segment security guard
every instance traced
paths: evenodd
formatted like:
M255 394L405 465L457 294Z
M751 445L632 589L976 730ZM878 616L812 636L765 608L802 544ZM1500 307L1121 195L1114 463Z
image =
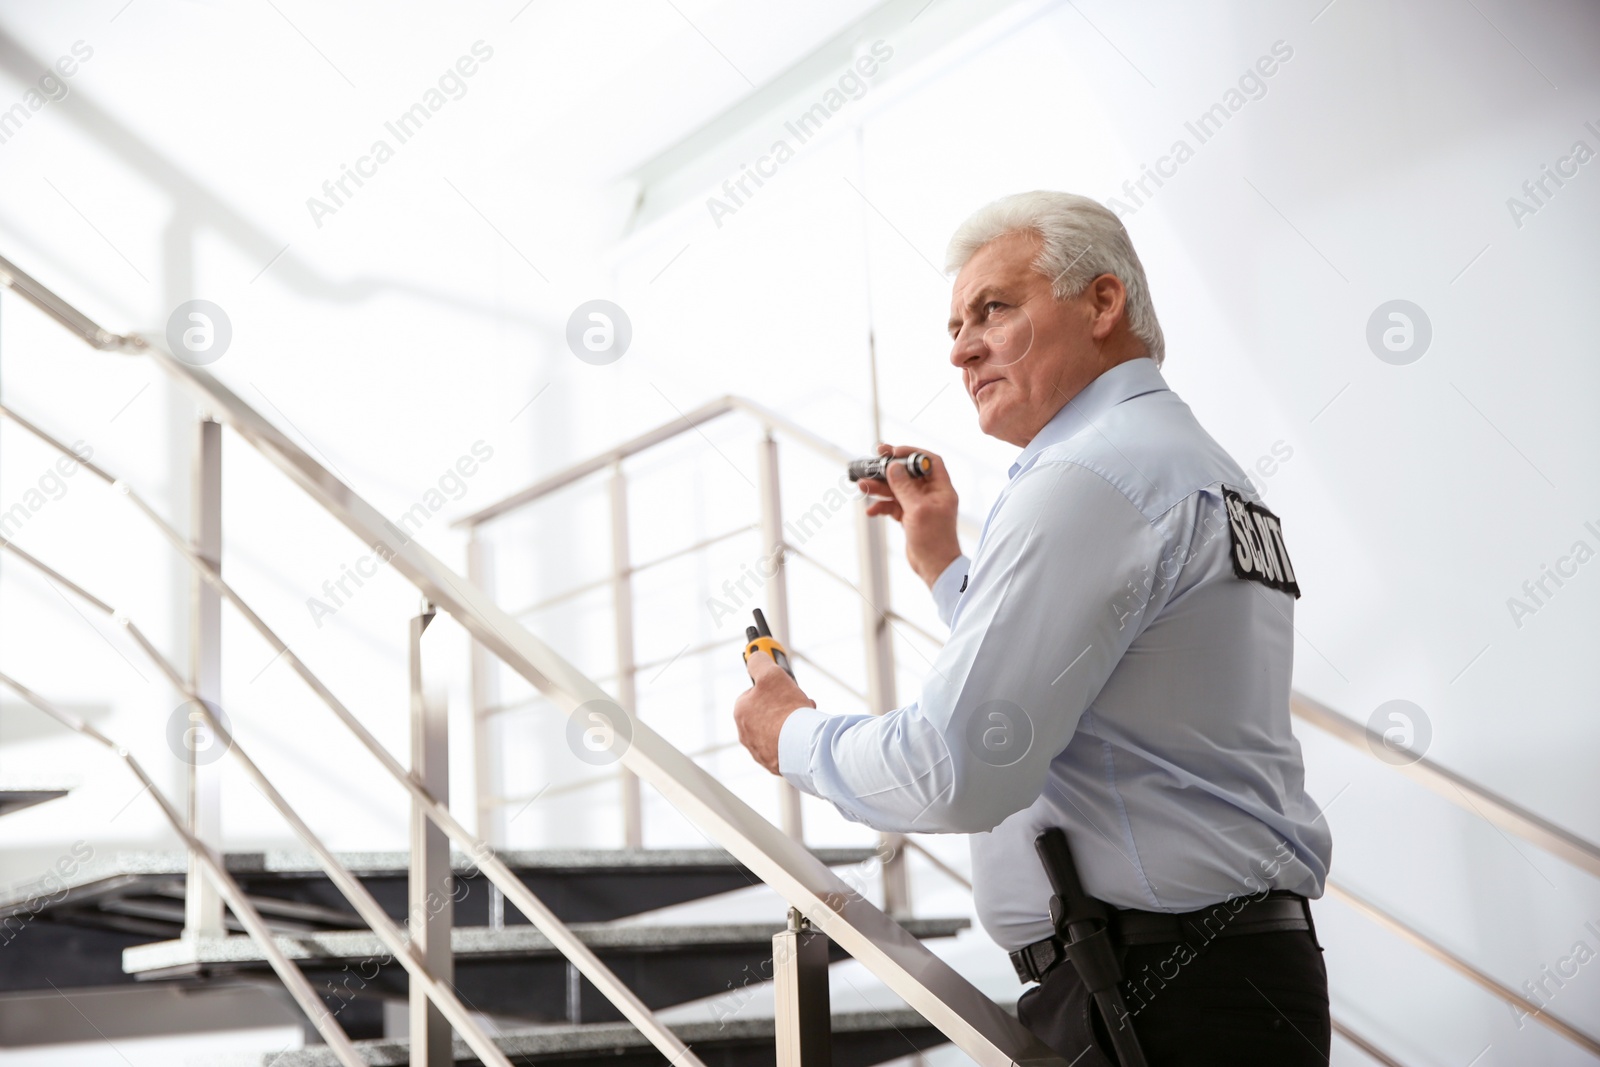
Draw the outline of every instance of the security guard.
M920 479L891 463L886 479L860 483L873 496L868 511L902 523L910 565L929 587L951 635L924 682L920 700L884 715L826 715L763 653L749 657L752 685L734 707L741 739L759 763L853 819L884 831L970 834L977 913L1032 988L1018 1002L1022 1022L1079 1067L1117 1063L1109 1028L1130 1025L1149 1064L1327 1064L1331 1039L1326 974L1307 899L1321 896L1331 857L1330 830L1303 787L1303 762L1289 719L1294 603L1300 592L1282 524L1161 376L1164 343L1141 264L1119 219L1095 201L1065 193L1037 192L1005 197L972 215L950 242L952 356L985 433L1021 448L969 559L957 544L957 495L941 460ZM1106 1019L1066 956L1047 908L1052 892L1034 843L1050 827L1064 830L1084 891L1106 905L1127 1018ZM880 454L906 456L912 448L881 446Z

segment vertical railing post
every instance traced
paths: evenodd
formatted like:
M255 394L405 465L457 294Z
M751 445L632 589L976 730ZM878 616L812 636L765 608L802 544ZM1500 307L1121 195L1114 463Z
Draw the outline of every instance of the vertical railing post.
M478 836L493 847L507 846L507 830L502 821L503 808L495 799L502 794L501 762L496 758L499 749L491 743L490 717L499 701L499 661L479 642L472 640L469 666L474 754L474 789ZM467 563L469 581L492 596L494 577L493 546L483 536L479 526L473 525L469 531ZM488 926L493 929L504 929L504 897L499 887L490 883L488 889Z
M431 977L449 986L453 981L451 934L453 923L453 899L449 838L427 816L421 803L413 798L410 819L411 843L408 889L408 912L410 937ZM422 612L409 622L409 674L412 776L441 804L449 803L447 702L432 698L424 690L422 651L423 634L436 615L433 605L425 603ZM429 1000L421 982L411 982L409 1000L411 1067L452 1067L452 1029L438 1008Z
M863 497L856 510L860 584L869 712L881 715L897 706L892 629L888 617L890 602L887 545L883 524L866 515L867 500ZM898 834L886 833L879 838L885 911L895 918L910 917L912 905L904 845Z
M758 444L758 490L760 498L760 536L762 554L757 563L758 576L765 578L766 601L763 611L774 637L787 648L791 648L786 577L786 553L783 529L778 446L769 426ZM794 840L803 841L804 835L800 792L786 781L778 782L781 829ZM764 572L769 566L772 572L769 578Z
M475 808L477 834L488 844L497 847L506 845L494 798L500 794L499 767L495 758L496 749L491 743L489 717L498 700L498 660L474 639L470 647L470 696L472 716ZM467 575L470 582L492 596L494 577L492 547L483 537L478 525L470 527L467 554Z
M191 543L202 559L220 572L222 559L221 462L222 425L204 414L197 423L192 464ZM221 706L221 598L219 592L196 573L191 574L189 627L192 683L196 695L214 709ZM214 736L192 746L187 763L187 814L190 833L222 860L220 797L221 761L195 757L216 743ZM185 938L224 936L224 903L200 859L190 854L185 893ZM211 732L204 715L191 716L191 731Z
M627 489L626 477L622 463L619 459L612 467L610 483L610 510L612 529L612 581L618 704L627 714L638 715L634 639L634 627ZM639 778L629 770L620 768L623 843L626 848L642 848L642 801Z
M775 1012L776 1067L831 1067L831 1015L828 978L829 950L827 937L816 929L794 908L789 908L787 929L773 936L773 960Z

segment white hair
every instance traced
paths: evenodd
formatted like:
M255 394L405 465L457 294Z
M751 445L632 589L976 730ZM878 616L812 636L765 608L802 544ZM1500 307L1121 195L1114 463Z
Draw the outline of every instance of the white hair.
M977 210L960 225L951 239L946 256L946 270L957 273L981 247L1002 236L1020 232L1036 232L1042 237L1042 246L1032 268L1052 281L1052 294L1058 301L1078 295L1098 276L1111 273L1121 281L1126 292L1125 315L1132 333L1145 343L1148 355L1159 365L1164 359L1164 339L1150 296L1144 270L1124 226L1113 212L1088 197L1061 192L1038 191L1008 195Z

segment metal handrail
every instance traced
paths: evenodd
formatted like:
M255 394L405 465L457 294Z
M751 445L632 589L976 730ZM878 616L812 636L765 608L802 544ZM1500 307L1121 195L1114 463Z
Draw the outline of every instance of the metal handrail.
M169 824L184 842L191 855L198 858L229 907L262 950L277 975L344 1067L364 1067L365 1062L297 965L284 954L261 915L215 854L190 832L183 817L155 784L131 752L76 716L60 708L7 675L0 673L0 684L69 729L108 748L126 764L156 801Z
M315 834L217 718L209 702L205 701L165 654L157 648L131 618L91 594L56 569L0 537L0 548L8 549L42 573L58 581L123 628L168 681L189 702L197 706L226 752L236 758L258 789L309 848L332 883L406 971L411 981L418 983L478 1057L494 1067L511 1067L508 1059L470 1015L451 987L431 974L412 941L402 933L368 890Z
M120 350L139 344L135 339L105 330L84 314L9 261L0 256L0 285L16 290L70 331L95 348L102 350Z
M498 501L454 521L452 527L467 528L479 526L591 475L605 471L628 457L647 450L723 416L738 411L745 412L825 456L842 464L854 457L844 449L747 399L730 394L711 401L681 415L678 419L636 436L614 447L570 466Z
M1401 764L1385 763L1438 793L1458 806L1471 811L1498 827L1513 833L1593 876L1600 877L1600 847L1524 808L1464 776L1425 757L1417 757L1414 761ZM1373 757L1388 747L1381 734L1331 709L1303 693L1295 692L1291 694L1291 711L1299 718Z
M1362 1035L1355 1031L1336 1017L1330 1019L1332 1030L1353 1044L1368 1057L1384 1067L1405 1067L1402 1063L1383 1051Z
M1600 1055L1600 1041L1568 1022L1534 1003L1419 931L1386 912L1375 904L1330 879L1326 886L1330 893L1371 921L1396 934L1470 980L1491 994L1520 1009L1527 1015L1593 1054Z
M627 568L621 573L629 576L638 574L742 534L758 530L758 524L751 523L725 531ZM616 580L616 574L570 587L525 607L511 610L510 614L519 619L575 598L583 594L611 586Z
M1015 1063L1060 1064L1064 1062L1034 1035L799 844L789 838L628 710L618 708L631 739L620 744L619 763L655 789L963 1050L986 1067L1010 1067ZM366 543L433 602L453 616L474 639L573 715L592 700L617 708L604 691L514 620L482 591L441 563L209 372L178 361L157 342L122 339L122 348L146 353L163 371L197 394L210 411ZM488 845L466 831L451 813L419 787L345 708L341 720L410 791L425 814L454 839L470 841L481 869L670 1060L693 1060L692 1053L624 988L611 989L614 979L582 943L542 928L554 918L493 854ZM24 274L0 272L0 281L46 311L50 302L67 305ZM846 454L797 426L794 436L838 457ZM328 694L325 700L337 715L343 707Z
M789 651L792 658L797 662L805 663L808 667L846 693L865 704L869 704L869 696L845 681L810 655L792 647Z
M689 432L730 413L742 412L843 467L858 456L746 397L728 394L700 406L674 420L631 438L614 447L573 464L499 500L452 522L453 528L475 528L527 505L589 476L606 470L625 459ZM981 527L977 521L964 514L957 518L959 531L974 537Z
M563 922L497 859L484 841L467 831L398 761L223 578L214 563L199 553L126 483L102 467L80 460L85 468L129 498L146 518L162 533L194 571L244 616L256 631L371 752L397 782L407 789L435 823L472 855L486 875L525 916L557 945L586 977L673 1062L703 1067L699 1060ZM68 446L9 407L0 403L0 415L9 418L64 455L74 455ZM173 675L174 684L186 688L187 683ZM201 700L201 707L209 714L209 707Z
M515 796L492 796L484 799L493 806L508 806L512 804L527 804L541 798L552 798L608 784L613 784L620 778L620 772L611 772L581 778L544 788L534 793ZM741 743L736 740L719 743L689 752L689 757L697 759L739 747Z
M687 648L673 655L634 664L630 669L631 673L637 675L653 668L667 665L680 659L696 657L726 647L726 639L717 639ZM478 708L475 715L482 721L502 714L533 709L546 699L542 692L531 696ZM599 682L615 681L618 677L616 670L589 675L592 681Z

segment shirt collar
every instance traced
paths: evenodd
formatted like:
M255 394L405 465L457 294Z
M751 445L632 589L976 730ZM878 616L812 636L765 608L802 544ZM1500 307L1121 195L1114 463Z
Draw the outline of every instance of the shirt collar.
M1009 477L1014 479L1046 447L1070 439L1118 404L1144 394L1169 389L1155 361L1148 357L1140 357L1114 366L1093 380L1071 399L1036 433L1009 469Z

